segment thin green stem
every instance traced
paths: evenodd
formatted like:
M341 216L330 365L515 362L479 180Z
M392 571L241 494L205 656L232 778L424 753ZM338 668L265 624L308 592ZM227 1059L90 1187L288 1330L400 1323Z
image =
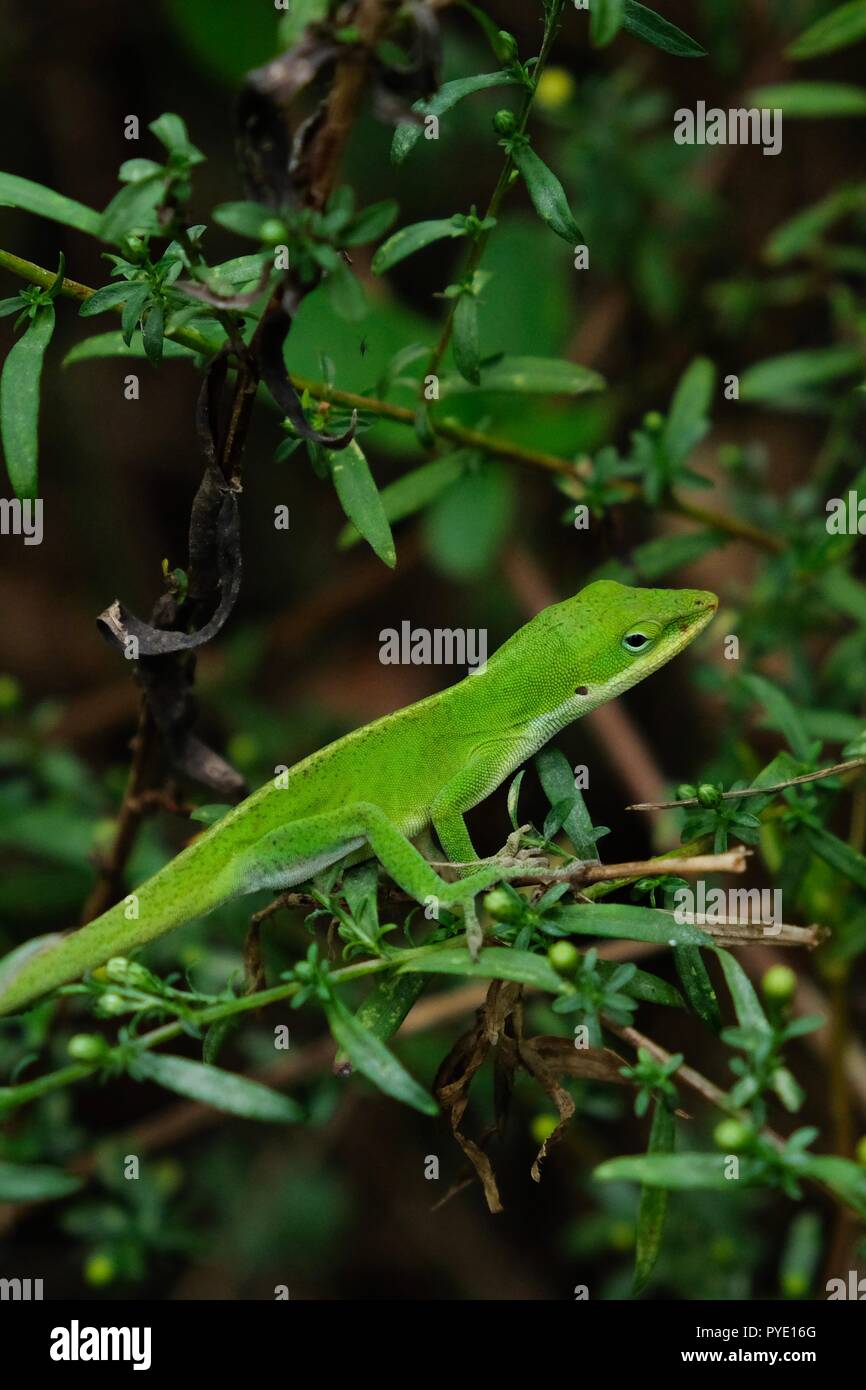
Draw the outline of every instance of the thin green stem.
M450 418L433 418L429 422L436 437L465 447L477 449L486 455L568 477L575 488L581 484L573 461L465 426ZM299 392L307 392L313 399L358 410L414 429L417 417L414 410L364 395L339 389L321 381L290 372L291 380ZM737 517L694 506L678 497L670 497L664 504L668 509L735 539L745 540L758 548L774 553L782 548L783 542ZM31 283L48 289L55 281L55 273L0 248L0 267ZM212 355L213 343L195 329L184 326L167 331L168 338L205 357ZM94 288L64 277L59 294L82 303L95 293ZM623 483L623 490L636 499L642 494L637 484ZM123 307L117 305L114 312L121 313Z
M565 0L554 0L546 14L544 33L540 53L532 74L532 84L525 93L517 119L516 134L524 135L540 77L548 58L559 24ZM439 339L428 364L427 375L437 375L451 339L458 299L452 299ZM506 159L486 210L485 219L496 217L511 181L515 166L510 152ZM460 279L470 280L480 265L492 228L487 228L476 236Z
M136 1039L130 1048L137 1052L151 1050L181 1035L191 1023L200 1029L237 1015L256 1010L289 999L303 987L298 981L291 981L253 994L211 1005L199 1010L191 1010L180 1019L165 1023ZM66 1086L74 1084L104 1069L106 1057L91 1062L84 1062L63 1068L19 1086L0 1089L0 1116L20 1106ZM329 983L337 986L387 970L410 959L418 959L451 947L453 942L431 944L401 951L397 957L389 956L366 959L330 972L328 976Z

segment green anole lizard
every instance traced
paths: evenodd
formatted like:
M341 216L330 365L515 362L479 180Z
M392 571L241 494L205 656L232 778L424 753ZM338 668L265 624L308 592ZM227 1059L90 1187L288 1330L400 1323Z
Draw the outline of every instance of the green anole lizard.
M410 841L431 824L449 860L465 863L477 859L463 816L569 723L642 680L686 647L714 616L717 596L703 591L629 588L613 581L597 581L569 599L545 609L510 638L481 669L450 688L360 728L304 759L231 810L126 899L83 927L41 948L20 948L0 966L0 1015L20 1011L42 994L237 897L259 889L283 890L311 879L321 869L366 848L396 883L415 900L463 910L471 946L479 944L474 896L496 882L526 874L526 867L486 860L447 883Z

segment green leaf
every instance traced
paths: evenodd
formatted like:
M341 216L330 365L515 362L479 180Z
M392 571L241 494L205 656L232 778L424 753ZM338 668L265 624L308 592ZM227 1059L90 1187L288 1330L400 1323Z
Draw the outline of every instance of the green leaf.
M169 1054L142 1051L135 1061L136 1078L151 1080L171 1091L222 1111L250 1119L284 1123L299 1122L303 1117L303 1110L294 1100L260 1083L204 1063Z
M625 11L621 26L634 36L672 55L685 57L706 56L706 50L682 30L658 14L633 0L625 0Z
M502 358L488 366L482 367L480 389L511 394L537 393L576 396L605 389L605 379L597 372L580 364L556 358L514 356ZM440 396L454 395L472 389L462 378L447 374L440 381Z
M118 244L130 233L153 233L158 230L155 210L162 199L165 185L165 175L162 173L125 186L118 192L105 209L100 218L98 234L105 241Z
M522 767L513 779L509 787L507 795L507 808L509 819L513 829L518 830L520 823L518 817L519 793L526 769Z
M694 946L682 946L674 949L673 955L678 974L688 1001L695 1012L712 1031L718 1033L722 1025L722 1021L718 1001L699 948Z
M528 143L516 142L511 152L512 160L524 179L530 198L541 221L572 246L583 244L584 238L572 215L565 192L558 178L541 159Z
M395 199L386 199L364 209L356 216L352 220L341 238L342 244L348 246L362 245L378 240L393 223L398 214L399 206Z
M423 975L401 975L395 974L376 982L356 1012L355 1018L362 1027L384 1043L398 1030L424 989L425 983Z
M392 524L424 508L449 485L457 480L464 472L469 458L474 456L471 451L461 450L424 464L384 487L378 494L387 520ZM360 532L349 522L338 537L338 547L347 548L361 539Z
M850 0L813 24L785 49L786 56L798 60L809 59L854 44L866 36L866 0Z
M110 309L115 309L126 302L130 295L138 286L124 280L103 286L82 303L79 312L79 317L89 317L103 312Z
M161 303L152 303L148 311L143 327L143 345L148 360L157 366L162 359L164 328L164 312Z
M839 1156L804 1154L798 1164L798 1171L823 1183L859 1213L862 1217L866 1217L866 1170L859 1164Z
M866 115L866 89L845 83L825 81L783 83L756 89L750 93L746 99L751 106L762 108L781 109L785 118L818 118Z
M484 33L495 56L502 61L506 61L506 57L502 50L502 44L499 25L482 10L470 0L458 0L462 7L470 13Z
M349 322L358 322L368 314L367 299L359 279L345 264L341 264L327 276L326 285L332 307L339 317Z
M70 349L63 360L63 367L86 361L114 357L141 359L146 356L140 334L135 335L130 345L126 344L120 330L90 336ZM196 355L190 348L166 338L163 343L163 356L168 358L192 360ZM214 342L214 350L218 350L219 344Z
M808 827L804 831L807 841L812 849L822 860L861 888L866 890L866 857L823 827Z
M810 249L817 244L822 233L838 220L866 206L866 184L854 183L839 188L825 198L796 214L773 232L766 243L765 254L767 261L774 265L781 264Z
M327 16L329 8L329 0L291 0L288 12L281 17L279 27L280 47L286 49L292 47L299 39L308 24L324 20Z
M477 300L471 293L464 293L458 299L454 314L452 343L455 362L463 378L471 384L477 386L480 382L480 348Z
M712 938L690 923L678 923L672 913L658 909L622 904L586 903L558 908L550 915L556 924L572 933L650 942L672 946L691 945L712 946Z
M811 743L798 710L782 690L764 677L753 673L741 676L741 682L763 706L767 713L770 726L782 733L796 758L802 762L808 762L812 753Z
M203 162L204 157L190 141L185 121L178 114L166 112L148 124L148 128L171 155L181 155L191 163Z
M770 1025L757 994L749 978L734 956L724 949L716 948L716 953L721 964L732 999L738 1023L744 1029L752 1029L764 1033L770 1033Z
M645 1002L676 1008L684 1008L683 1000L676 988L653 974L637 969L624 985L618 987L622 993ZM620 968L620 963L598 959L594 968L606 983Z
M82 1187L83 1179L56 1168L43 1165L26 1165L0 1160L0 1202L37 1201L66 1196Z
M372 259L371 268L376 275L381 274L402 260L438 240L466 236L466 229L449 218L423 221L403 228L388 239L377 251Z
M681 534L660 536L637 547L631 554L631 562L637 575L643 580L651 580L671 571L693 563L709 552L726 544L728 538L722 533L714 531L696 531Z
M0 430L8 475L17 498L35 500L38 489L38 425L40 382L44 355L54 330L55 316L53 304L45 304L39 308L22 335L15 341L6 358L0 376Z
M622 26L625 16L625 0L592 0L590 32L592 45L598 48L604 47L612 41Z
M11 206L60 223L95 237L100 236L101 217L99 213L40 184L11 174L0 172L0 205Z
M145 307L151 295L150 286L145 284L137 287L131 291L123 308L121 319L123 336L127 344L131 341L132 335L139 326L140 320ZM145 351L147 351L147 346L145 342Z
M715 367L709 359L697 358L689 366L678 383L668 414L663 436L663 444L670 457L676 462L682 462L709 429L708 417L715 383Z
M646 1285L656 1263L661 1245L668 1202L667 1192L664 1188L645 1186L641 1192L637 1227L634 1281L633 1288L635 1293L639 1293ZM656 1100L648 1148L650 1155L669 1154L673 1152L675 1141L675 1121L673 1113L665 1104Z
M362 450L356 441L352 440L344 450L328 453L331 475L339 499L344 512L380 559L392 569L396 564L396 552L390 526L377 488Z
M476 469L466 472L432 502L422 521L425 547L440 572L452 579L463 581L475 579L491 569L505 540L514 511L515 491L513 473L501 465L486 461Z
M575 785L574 774L568 761L562 751L548 746L536 755L535 763L544 792L552 806L567 802L570 808L562 823L563 828L571 843L578 859L588 862L598 863L599 859L592 821L580 790Z
M783 402L803 392L860 372L863 367L863 354L856 348L840 345L811 349L788 353L757 363L747 368L740 378L740 399L750 401Z
M395 129L391 149L391 160L397 164L402 163L424 132L423 118L427 115L442 116L464 98L477 92L499 86L520 85L520 78L508 70L501 70L496 72L476 75L451 81L442 85L432 98L415 102L411 108L421 119L416 123L401 123Z
M739 1176L737 1180L726 1176L728 1169L726 1154L687 1153L683 1154L644 1154L621 1157L606 1161L594 1170L593 1177L601 1181L634 1181L650 1186L678 1190L704 1189L729 1192L754 1183L761 1173L760 1164L755 1160L739 1157Z
M259 240L262 226L266 220L273 217L273 212L265 206L251 201L236 201L221 204L213 209L212 218L219 225L239 235Z
M190 820L209 826L222 819L233 808L231 804L206 804L198 807L190 813Z
M399 974L415 973L446 974L478 978L511 980L556 994L564 993L566 987L562 979L553 969L544 956L522 950L504 947L486 947L481 949L477 961L473 961L467 948L447 947L435 952L405 961L399 966Z
M438 1115L438 1107L432 1096L418 1084L386 1046L336 999L332 998L324 1007L331 1031L339 1047L346 1053L354 1068L386 1094L428 1115Z
M237 0L162 0L161 9L167 13L169 27L162 42L182 49L193 58L195 73L213 74L236 92L247 72L265 64L294 43L295 37L283 29L298 22L302 28L310 0L291 0L290 12L277 11L273 4L248 6L240 23ZM327 10L327 0L319 0L320 18Z

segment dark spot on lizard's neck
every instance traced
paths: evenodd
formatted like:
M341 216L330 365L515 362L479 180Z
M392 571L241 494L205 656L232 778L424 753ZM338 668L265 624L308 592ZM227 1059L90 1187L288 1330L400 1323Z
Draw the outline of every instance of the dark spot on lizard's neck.
M588 693L588 687L584 686L578 686L575 691L575 694L579 696L586 696Z

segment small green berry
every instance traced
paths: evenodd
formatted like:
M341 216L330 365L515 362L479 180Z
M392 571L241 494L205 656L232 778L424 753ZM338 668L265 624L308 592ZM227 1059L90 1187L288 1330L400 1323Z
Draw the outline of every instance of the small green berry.
M807 1293L809 1286L808 1280L801 1271L792 1270L784 1273L781 1280L783 1293L789 1298L801 1298Z
M540 1145L544 1144L557 1128L559 1122L557 1116L541 1113L532 1118L530 1129L533 1140Z
M503 888L496 888L487 893L483 900L483 905L486 911L496 920L507 923L515 923L521 920L524 914L524 907L521 901L517 901L513 895Z
M116 1266L112 1257L104 1252L95 1252L86 1259L83 1272L85 1282L92 1287L100 1287L110 1284L114 1279L116 1272Z
M751 1130L739 1120L730 1118L721 1121L715 1128L713 1134L714 1142L721 1151L728 1153L734 1153L745 1148L751 1137Z
M277 218L267 218L261 225L259 232L260 238L263 243L270 245L285 244L288 238L288 228L282 220Z
M579 965L581 957L579 952L572 942L564 940L557 940L548 950L548 960L555 971L562 976L568 978L574 975Z
M20 702L21 694L21 687L15 678L9 675L0 675L0 712L7 713L15 709Z
M610 1228L608 1238L610 1247L616 1251L625 1252L633 1248L635 1241L635 1231L633 1226L627 1221L620 1220L613 1223Z
M786 1003L792 998L796 991L797 985L797 977L795 973L789 966L778 964L769 968L764 974L761 980L761 989L766 999L781 1003Z

